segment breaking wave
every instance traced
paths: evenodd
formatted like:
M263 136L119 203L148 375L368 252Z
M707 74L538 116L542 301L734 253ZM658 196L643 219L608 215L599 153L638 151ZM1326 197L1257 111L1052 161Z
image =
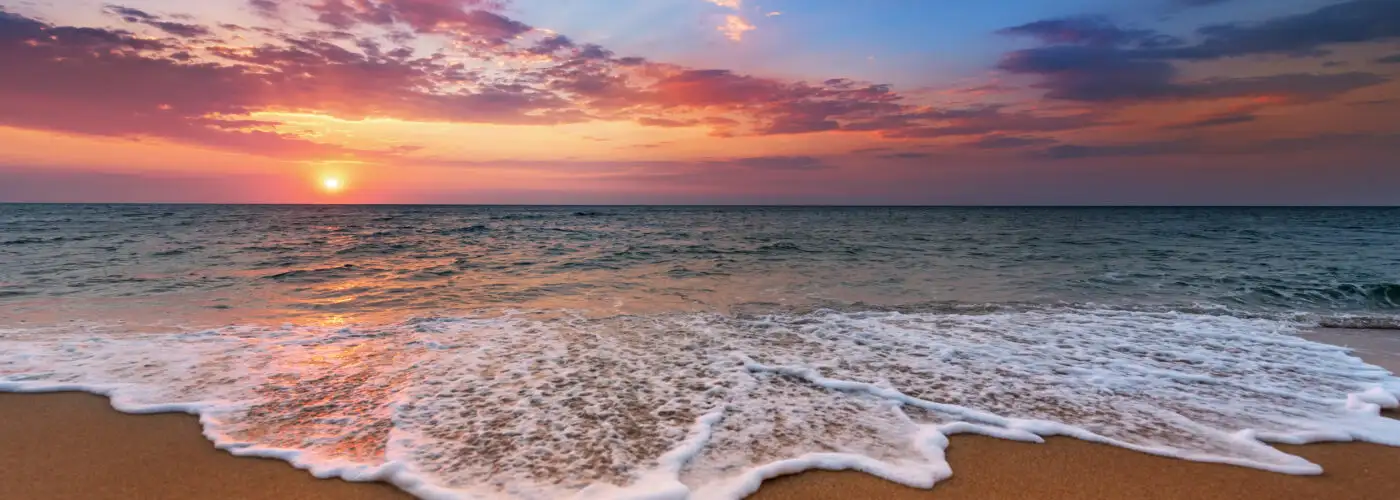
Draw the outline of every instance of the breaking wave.
M1033 442L1058 434L1170 457L1240 465L1291 474L1318 474L1322 468L1267 444L1358 440L1400 447L1400 422L1379 416L1380 407L1397 407L1400 379L1351 355L1348 350L1295 337L1299 322L1196 312L1076 308L971 308L960 311L815 311L742 314L681 313L594 318L555 311L524 311L464 317L417 318L397 323L340 328L231 326L210 330L149 334L37 329L0 331L0 389L12 391L80 390L110 395L115 408L130 412L185 411L201 415L208 437L234 454L282 458L321 477L388 481L424 498L739 498L756 490L762 479L809 469L856 469L915 487L930 487L958 466L943 459L948 434L969 433Z

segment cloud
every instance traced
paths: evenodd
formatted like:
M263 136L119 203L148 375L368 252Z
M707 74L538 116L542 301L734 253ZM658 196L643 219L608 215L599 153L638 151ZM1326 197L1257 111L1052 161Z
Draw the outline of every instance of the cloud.
M741 16L735 15L727 15L725 18L725 23L716 29L724 34L729 40L736 42L741 42L746 32L754 31L757 28Z
M158 29L170 35L185 38L191 38L208 36L213 33L206 27L198 25L166 21L159 17L138 9L115 5L107 5L103 8L108 13L119 16L126 22L144 24Z
M1057 141L1053 139L1039 137L1019 136L1009 136L997 134L992 134L980 138L966 145L979 149L1010 149L1053 144Z
M1355 90L1388 82L1389 78L1372 73L1359 72L1321 74L1313 73L1298 73L1242 78L1216 78L1184 83L1176 87L1182 97L1212 99L1242 97L1271 98L1269 102L1290 104L1325 101Z
M637 119L637 123L646 126L669 128L691 127L700 124L700 120L679 120L650 117L641 117Z
M1242 155L1303 153L1366 152L1382 152L1392 154L1400 150L1400 135L1391 133L1381 134L1339 134L1325 133L1308 136L1291 137L1249 142L1222 142L1210 143L1198 138L1191 138L1096 145L1068 144L1057 145L1037 152L1037 157L1057 160L1120 157L1166 156L1183 154L1202 155Z
M122 6L109 4L104 6L104 11L121 17L127 22L132 23L136 23L154 21L159 18L146 12L138 9Z
M741 15L735 14L730 14L725 16L723 24L719 25L716 29L723 34L728 39L735 42L741 42L746 32L754 31L757 28ZM720 7L736 11L742 10L742 4L741 0L707 0L708 2ZM781 14L775 12L771 12L766 16L770 17Z
M1389 79L1373 73L1289 74L1244 78L1218 78L1188 82L1178 82L1178 70L1168 61L1141 58L1139 53L1124 49L1083 46L1051 46L1012 52L1003 58L997 68L1015 74L1037 75L1041 81L1034 87L1046 90L1046 98L1089 102L1140 101L1171 99L1213 99L1264 95L1280 97L1280 101L1297 102L1325 100L1356 89L1385 83Z
M542 31L492 12L499 3L480 0L317 0L309 6L314 16L335 30L298 34L267 28L220 27L241 33L256 32L261 45L226 45L214 39L148 40L124 31L51 26L24 18L38 34L12 41L20 46L8 54L20 67L30 63L41 70L29 75L36 93L85 111L87 124L52 117L44 126L84 132L145 134L234 147L253 143L217 139L207 131L272 134L279 123L252 123L246 116L259 111L286 111L322 114L350 120L379 117L415 121L534 125L584 122L593 120L628 121L655 127L708 127L715 136L784 135L844 131L915 137L925 134L972 134L1001 129L1038 131L1060 127L1061 118L1011 117L1002 125L968 122L964 115L911 105L887 85L837 78L815 84L749 75L721 69L698 69L617 55L602 46L577 42L565 35ZM128 46L120 54L72 46L77 33ZM158 15L115 5L108 11L141 23L164 22ZM117 76L110 95L74 87L89 87L106 73ZM438 52L415 56L428 37L453 42ZM30 46L26 40L60 32L69 34L57 42ZM53 58L54 45L71 54L61 62ZM164 113L159 121L142 121L153 109ZM180 102L166 102L163 96L189 96ZM63 81L55 86L39 83L51 79ZM142 95L140 103L124 103Z
M825 159L813 156L742 156L733 157L706 158L691 160L640 160L606 161L572 160L559 161L531 160L487 161L475 160L423 160L427 164L442 166L478 168L506 168L606 175L626 174L644 171L649 175L676 175L703 174L707 176L721 176L741 171L781 173L793 173L834 169ZM647 148L652 145L641 145L638 147Z
M1204 40L1193 46L1157 50L1152 56L1171 59L1213 59L1261 54L1313 55L1324 53L1324 47L1335 44L1374 42L1400 38L1400 3L1393 0L1354 0L1327 6L1308 13L1275 18L1261 23L1251 24L1236 23L1211 25L1197 30Z
M1160 46L1180 44L1180 40L1148 30L1132 30L1120 28L1103 17L1097 16L1043 20L1001 30L997 33L1005 35L1026 36L1035 38L1046 44L1070 44L1106 47L1127 45Z
M714 162L706 162L710 164L725 164L739 166L752 169L767 170L790 170L797 171L820 170L833 168L818 158L810 156L765 156L763 157L755 157L739 158Z
M318 21L338 29L349 29L361 24L388 27L403 25L418 33L444 34L478 46L498 46L534 29L528 25L490 11L499 7L500 2L489 0L321 0L310 6Z
M1095 113L1083 113L1064 115L1042 115L1024 111L1006 112L1003 106L983 106L971 108L948 110L932 110L908 115L921 121L905 126L886 125L881 131L883 136L889 138L932 138L970 136L1009 132L1050 132L1082 129L1105 125L1102 116Z
M1045 46L1007 53L996 66L1007 73L1037 77L1033 88L1044 90L1048 99L1092 103L1118 104L1175 100L1203 100L1245 97L1268 97L1274 105L1324 101L1354 90L1386 83L1389 78L1371 73L1286 74L1244 78L1210 78L1184 82L1174 62L1260 54L1311 55L1332 44L1372 42L1400 37L1400 2L1389 0L1354 0L1295 15L1280 17L1254 24L1218 24L1199 29L1200 41L1192 45L1153 31L1120 28L1100 16L1040 21L1002 30L1002 34L1035 37ZM1200 126L1247 122L1253 114L1205 119ZM1222 2L1181 2L1195 6Z
M30 34L6 40L2 58L12 67L35 68L22 78L0 81L0 100L12 111L0 120L14 125L91 134L158 137L268 155L392 155L321 143L317 137L290 132L281 124L251 119L259 111L314 113L343 119L390 118L412 121L545 125L605 120L659 127L706 127L714 136L785 135L831 132L865 133L896 139L967 137L985 150L1045 144L1026 136L1112 125L1108 113L1120 103L1191 99L1269 98L1270 105L1321 100L1387 80L1371 73L1298 74L1253 78L1183 80L1161 50L1170 48L1159 33L1116 27L1099 17L1032 23L1005 30L1007 34L1032 37L1049 45L1010 53L1000 63L1001 70L1033 78L1049 99L1082 103L1067 111L1056 106L1001 105L948 108L912 104L888 85L837 78L814 83L750 75L722 69L688 67L615 54L608 49L510 19L498 12L500 2L481 0L314 0L309 6L319 31L295 33L288 27L243 30L260 44L227 45L214 39L145 39L126 31L54 26L15 16ZM147 25L167 20L140 10L111 5L108 12ZM66 112L46 115L17 97L38 95ZM1008 92L1012 86L982 85L976 92ZM104 92L94 91L95 82L104 82Z
M389 48L380 40L349 32L294 34L260 28L265 44L229 46L214 40L171 41L141 38L127 31L54 26L10 13L0 15L0 65L27 69L0 82L0 124L84 134L160 138L269 156L298 157L361 155L388 158L401 153L368 151L317 142L316 137L284 131L281 123L250 118L260 111L311 113L344 119L389 118L412 121L544 125L598 120L629 121L653 127L707 127L716 136L802 134L829 131L886 132L932 126L970 126L965 113L910 106L887 86L837 78L817 84L747 75L719 69L694 69L617 55L597 45L578 43L558 33L486 49L504 58L487 72L438 53L415 57L412 46ZM132 9L111 10L144 22L157 22L159 17ZM510 57L533 52L535 58L519 65ZM353 3L358 10L387 3ZM1022 125L1012 127L1042 130L1046 125ZM400 0L399 8L415 4Z
M1393 55L1377 58L1375 62L1383 64L1400 64L1400 54L1395 54Z
M1185 122L1165 126L1164 128L1172 130L1195 129L1254 122L1259 117L1250 110L1236 110L1232 111L1212 114Z
M1047 90L1047 98L1080 101L1104 101L1148 99L1175 93L1172 83L1177 74L1176 68L1164 61L1137 59L1129 52L1120 49L1088 46L1051 46L1012 52L1005 56L996 67L1008 73L1038 75L1042 82L1035 87Z
M928 159L934 157L934 155L930 153L916 152L899 152L895 153L877 155L878 158L896 160L907 160Z
M1054 146L1044 150L1041 154L1046 158L1055 160L1097 158L1104 157L1121 157L1150 156L1181 153L1187 152L1193 149L1194 143L1189 141L1148 141L1144 142L1110 145L1100 145L1094 146L1069 144Z
M401 60L369 57L320 40L285 37L286 46L267 45L250 48L207 47L225 62L191 61L188 53L162 41L143 39L121 30L54 26L0 11L0 66L27 68L0 80L0 124L73 133L119 136L153 136L212 147L280 157L334 157L384 154L322 143L272 129L276 124L246 119L254 111L273 110L319 113L345 118L386 117L430 121L514 123L558 123L585 119L566 102L549 92L509 85L477 84L474 91L428 92L424 90L453 73L452 67L432 59Z
M255 13L267 18L278 18L281 14L281 6L277 0L248 0L248 3Z

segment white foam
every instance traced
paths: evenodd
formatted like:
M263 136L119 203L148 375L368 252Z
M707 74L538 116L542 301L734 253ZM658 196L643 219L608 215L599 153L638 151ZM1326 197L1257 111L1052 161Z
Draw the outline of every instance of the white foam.
M930 487L954 473L943 454L951 434L972 433L1033 443L1058 434L1169 457L1233 464L1292 474L1318 474L1320 467L1265 444L1355 440L1400 446L1400 423L1379 416L1380 409L1399 407L1400 379L1335 347L1296 338L1290 323L1207 314L1064 309L976 314L847 313L834 311L742 318L704 314L605 318L509 313L486 317L413 320L391 325L343 328L242 326L164 334L121 334L92 330L0 330L0 391L84 391L107 395L116 409L130 413L183 412L199 415L209 440L235 454L283 459L320 477L389 482L422 498L734 499L755 491L766 478L813 469L854 469L916 487Z

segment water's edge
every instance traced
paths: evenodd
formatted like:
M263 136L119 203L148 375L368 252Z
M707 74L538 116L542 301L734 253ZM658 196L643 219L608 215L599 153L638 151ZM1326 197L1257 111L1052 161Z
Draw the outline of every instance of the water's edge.
M681 482L681 470L707 447L714 431L726 418L727 406L701 414L689 427L686 437L657 460L658 464L627 489L599 483L579 491L576 498L713 498L738 499L757 491L764 480L810 470L856 470L915 488L931 488L954 473L944 454L950 434L976 434L1011 440L1038 443L1051 436L1065 436L1151 454L1193 461L1229 464L1280 473L1302 475L1321 474L1322 468L1304 459L1280 452L1266 443L1298 444L1357 441L1400 447L1400 422L1381 417L1381 408L1399 408L1400 380L1392 376L1380 387L1345 395L1347 410L1377 432L1302 432L1290 434L1241 430L1228 438L1244 444L1257 443L1276 453L1277 463L1189 454L1134 444L1057 422L1008 418L973 408L920 399L887 386L825 377L820 370L805 366L766 364L736 353L748 373L776 375L840 393L868 395L906 407L957 416L958 421L934 425L920 424L913 444L927 461L921 464L894 464L856 453L811 453L766 463L696 490ZM124 385L82 384L54 384L38 381L0 382L0 392L29 393L82 392L106 396L115 410L128 414L185 413L199 417L205 438L232 455L280 459L319 478L339 478L354 482L386 482L423 499L479 498L471 493L433 485L429 474L415 470L407 461L391 460L377 467L348 461L317 459L300 450L261 446L232 439L220 428L227 410L212 404L140 404L123 398ZM1301 331L1299 337L1317 340L1339 332L1323 329ZM394 446L402 437L391 431L386 458L404 454ZM1375 369L1391 362L1371 363L1363 348L1351 353ZM1341 332L1353 338L1367 338L1361 329Z

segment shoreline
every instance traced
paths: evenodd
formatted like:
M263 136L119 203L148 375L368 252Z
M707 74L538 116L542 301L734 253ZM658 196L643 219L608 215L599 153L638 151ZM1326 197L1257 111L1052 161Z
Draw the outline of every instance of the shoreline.
M750 498L764 500L863 498L924 499L1078 498L1207 499L1248 498L1322 498L1389 499L1400 495L1400 448L1363 443L1331 443L1273 446L1323 466L1321 476L1294 476L1241 467L1168 458L1067 438L1049 438L1045 444L1030 444L972 435L953 435L946 453L955 475L929 490L911 488L858 472L811 471L770 479ZM213 446L203 435L197 416L182 414L129 415L116 411L105 396L74 392L40 394L0 393L0 498L170 498L413 499L410 495L386 483L353 483L337 479L321 480L280 460L234 456ZM1353 330L1314 329L1302 334L1304 338L1351 347L1368 362L1400 374L1400 338ZM1386 416L1400 418L1391 410Z

